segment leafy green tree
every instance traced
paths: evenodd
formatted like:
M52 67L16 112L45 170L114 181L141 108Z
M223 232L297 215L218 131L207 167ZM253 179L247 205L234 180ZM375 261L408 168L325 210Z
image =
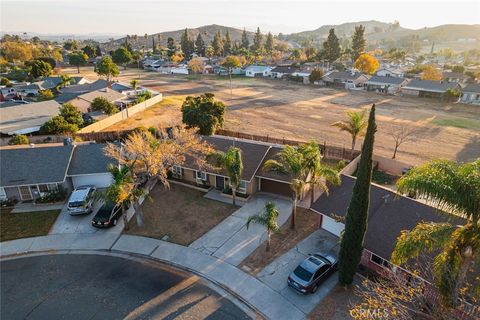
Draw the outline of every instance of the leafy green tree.
M292 191L292 199L293 201L291 223L291 229L295 229L297 202L305 188L306 184L307 172L304 155L301 151L294 147L290 146L285 146L275 159L270 159L265 162L263 169L267 171L275 172L281 174L287 175L291 178L290 183L291 181L290 187Z
M324 75L322 70L320 69L315 68L311 73L309 76L309 82L311 83L315 83L317 81L321 80L323 76Z
M57 86L57 91L60 88L64 88L72 82L72 78L68 75L66 74L64 74L59 77L61 77L61 81Z
M29 140L27 136L25 135L15 135L9 140L8 144L11 145L27 145L29 144Z
M181 37L180 43L181 49L186 59L189 59L194 52L194 44L193 40L190 39L187 29L185 29L185 30Z
M236 193L242 179L243 169L242 150L236 147L230 147L226 153L221 152L217 152L211 155L215 160L217 166L219 166L224 169L229 179L229 181L232 191L233 205L236 206Z
M99 45L97 45L95 49L95 57L98 57L102 55L102 51Z
M375 105L372 105L370 112L365 140L362 149L360 161L358 165L357 176L353 190L351 200L347 210L344 234L341 239L338 271L339 269L339 280L340 284L345 285L351 284L361 258L363 249L364 237L367 226L371 181L373 162L372 158L373 156L374 138L376 130L375 115Z
M3 85L7 87L11 87L12 85L11 81L7 78L3 77L0 80L0 85Z
M246 31L244 28L241 38L241 47L246 50L248 50L250 46L248 36Z
M75 132L79 129L77 125L69 123L61 116L60 115L54 117L43 124L40 129L40 133L45 134L70 134Z
M83 53L87 55L89 58L93 58L96 57L96 48L92 45L89 44L82 48Z
M132 55L126 48L122 46L115 50L112 57L113 61L117 64L123 65L125 70L127 68L127 64L131 62L133 59Z
M205 43L201 35L201 33L199 33L196 39L195 44L195 52L196 52L198 56L205 56L205 52L206 48L205 47Z
M56 67L56 63L55 59L54 59L50 57L40 57L35 60L38 60L43 61L47 63L51 66L52 70Z
M260 31L259 27L257 27L257 30L254 35L253 43L252 48L251 48L253 52L255 52L258 56L263 49L263 36L261 32Z
M214 51L214 55L219 57L224 55L223 54L224 46L222 36L219 31L214 35L214 38L212 42L212 46Z
M332 124L331 125L336 127L343 131L347 132L351 135L352 139L351 153L353 157L353 152L356 144L357 138L363 135L366 127L367 127L366 114L366 110L357 112L351 111L346 112L347 120L345 121L339 121Z
M107 77L107 82L110 82L111 78L114 77L118 76L119 72L117 65L115 64L109 56L104 56L98 63L96 67L96 71L98 75Z
M365 27L362 25L358 26L355 26L355 30L353 35L352 38L352 46L351 53L352 61L355 62L360 56L362 54L365 52L366 45L366 41L364 33L365 33Z
M223 54L225 55L229 55L232 53L233 45L232 47L232 42L227 28L226 32L224 44Z
M465 72L465 67L461 65L455 65L454 67L453 65L452 72L463 73Z
M332 63L337 60L340 56L341 54L341 50L338 37L335 35L335 31L333 27L329 30L329 34L326 41L323 44L323 53L325 57L325 59Z
M267 36L265 45L265 49L267 53L267 54L271 55L273 53L274 47L274 41L273 36L271 32L269 32Z
M232 83L231 78L233 69L235 68L239 68L241 65L239 58L236 56L228 56L222 61L221 65L226 68L227 68L229 76L231 99L232 97Z
M258 224L264 226L267 232L267 236L266 251L269 252L271 245L271 234L279 230L278 221L279 212L275 205L272 201L266 203L263 213L258 214L254 215L248 217L246 224L247 230L251 223Z
M226 108L223 102L217 101L212 93L206 93L197 97L187 96L182 105L181 112L182 110L182 122L191 128L194 127L198 128L199 134L206 135L212 135L216 129L222 127L224 122L224 117L226 110Z
M90 106L90 107L92 111L101 111L105 113L105 114L112 115L120 111L119 110L113 103L112 103L105 98L103 97L96 97L92 102Z
M465 284L468 272L473 267L480 268L480 159L470 163L457 163L447 160L434 160L410 170L397 182L399 194L412 194L431 203L447 214L465 219L464 226L449 222L441 223L431 223L423 222L419 224L411 231L403 231L397 240L396 246L392 255L392 262L400 265L406 263L409 259L418 257L423 253L435 253L433 271L436 284L446 304L450 306L456 306L459 297L465 289ZM480 281L477 281L474 290L480 290Z
M66 103L61 106L59 115L64 118L67 123L72 124L78 127L78 128L82 127L84 121L83 120L82 113L78 108L73 105L69 103Z
M76 52L74 52L68 55L69 63L70 65L78 67L77 68L77 72L80 73L80 66L81 66L85 65L88 59L88 56L82 52L78 51Z
M167 55L171 60L171 57L175 54L176 50L176 45L174 39L172 37L168 37L167 42Z
M318 144L314 141L311 141L307 144L303 144L298 147L299 151L303 154L305 163L304 166L310 177L308 183L310 186L310 206L312 206L315 199L315 187L317 186L321 188L324 192L328 194L329 189L326 183L328 182L338 186L341 183L338 170L325 165L322 162L323 155L322 157Z
M28 63L29 73L29 74L31 78L36 79L42 77L46 77L52 74L52 68L49 63L39 60L34 60Z
M78 50L78 42L75 40L69 40L64 43L63 48L70 51Z

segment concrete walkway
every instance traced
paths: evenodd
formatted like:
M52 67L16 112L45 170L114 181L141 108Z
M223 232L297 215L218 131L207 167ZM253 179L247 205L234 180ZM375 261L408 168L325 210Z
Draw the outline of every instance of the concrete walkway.
M19 203L14 206L14 207L11 212L14 213L25 213L32 212L45 211L56 210L60 210L63 208L64 204L65 203L42 204L26 203Z
M206 255L192 248L182 246L159 240L142 237L109 233L81 234L68 233L51 235L41 237L21 239L0 243L0 253L2 258L27 253L61 251L73 253L77 250L99 250L123 253L136 255L140 255L167 263L192 272L209 280L225 289L244 302L268 319L286 319L290 320L305 319L305 314L280 294L262 282L221 259Z
M276 197L272 195L259 193L254 196L244 205L230 216L217 225L201 237L188 246L206 254L223 260L235 266L239 265L242 261L266 240L266 232L264 227L259 225L253 224L247 229L245 225L248 217L263 211L266 203L269 201L275 202L276 206L280 213L278 220L280 226L286 222L291 213L292 207L292 202L282 197Z
M319 286L316 293L307 295L301 295L297 293L287 285L287 277L299 264L311 254L319 252L327 253L332 252L338 255L339 247L339 238L325 230L319 229L303 240L290 250L272 262L257 274L257 278L264 283L277 292L303 312L307 314L314 309L317 304L334 288L338 281L338 277L336 273L332 275Z

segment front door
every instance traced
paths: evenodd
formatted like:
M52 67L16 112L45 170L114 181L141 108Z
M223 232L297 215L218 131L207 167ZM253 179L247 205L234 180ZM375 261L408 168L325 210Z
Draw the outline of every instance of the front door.
M21 198L21 200L28 201L33 199L31 191L30 186L21 186L19 187L19 191Z
M223 190L225 186L225 178L221 176L216 176L216 189L219 190Z

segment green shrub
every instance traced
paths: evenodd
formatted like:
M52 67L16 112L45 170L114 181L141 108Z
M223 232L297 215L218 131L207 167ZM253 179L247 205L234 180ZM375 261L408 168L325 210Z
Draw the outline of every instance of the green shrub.
M27 136L25 135L15 135L9 140L8 144L11 145L25 145L29 144L29 140Z
M54 96L51 90L47 89L43 90L39 90L39 95L42 100L51 100L55 97Z
M3 76L0 80L0 85L5 85L3 86L11 87L12 85L9 79L4 77Z
M50 191L45 195L35 200L36 203L51 203L65 200L67 195L65 190L63 187L59 187L57 191L51 190L53 191Z

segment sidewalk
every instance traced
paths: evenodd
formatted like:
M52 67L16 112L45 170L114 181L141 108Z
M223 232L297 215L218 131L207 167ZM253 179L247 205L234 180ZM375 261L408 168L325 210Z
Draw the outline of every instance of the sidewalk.
M71 254L80 253L75 251L96 250L109 251L146 256L178 267L192 272L205 278L222 287L249 305L268 319L282 319L291 320L304 319L306 314L300 310L281 295L254 277L224 261L202 253L192 248L182 246L159 240L142 237L109 233L98 233L94 234L59 234L40 237L15 240L0 243L0 253L1 257L31 252L59 251L64 250Z
M292 209L292 203L284 198L265 194L255 194L249 201L227 218L213 228L201 237L193 242L189 247L197 250L211 256L218 258L235 266L237 266L249 255L266 240L266 232L264 227L253 223L248 230L245 226L248 216L263 212L266 202L273 201L280 213L278 220L279 227L287 221Z

